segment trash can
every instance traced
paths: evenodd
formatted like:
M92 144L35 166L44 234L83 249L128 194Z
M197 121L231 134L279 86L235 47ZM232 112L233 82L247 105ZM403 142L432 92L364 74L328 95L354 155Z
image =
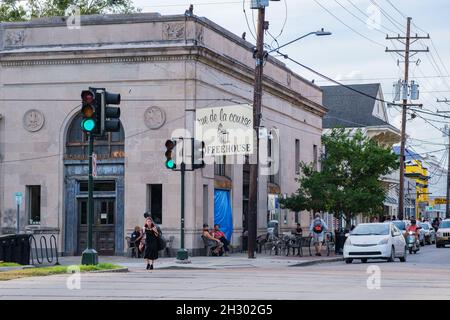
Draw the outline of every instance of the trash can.
M14 235L2 235L4 236L0 236L0 261L9 262L11 262L13 258L12 255L12 248L13 248L11 243L13 238L14 238Z
M346 234L345 230L343 228L339 228L341 229L335 230L335 254L338 255L343 255L343 249L346 238L345 234Z
M30 239L31 235L29 234L16 234L15 237L14 258L14 262L18 263L22 265L26 265L30 264Z
M17 263L23 265L28 265L30 260L30 234L16 234L14 235L10 235L0 236L0 261Z

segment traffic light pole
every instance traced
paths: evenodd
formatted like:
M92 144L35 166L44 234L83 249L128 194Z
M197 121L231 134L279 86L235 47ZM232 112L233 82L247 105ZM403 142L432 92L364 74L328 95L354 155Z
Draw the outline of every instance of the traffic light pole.
M183 161L180 166L181 166L180 170L181 174L181 212L180 225L180 248L177 252L177 261L184 262L189 262L188 259L188 253L184 246L184 240L185 218L185 178L186 166L184 162L185 161Z
M98 264L98 256L97 252L93 247L93 230L94 210L93 187L93 166L92 161L94 142L94 137L92 133L88 133L89 141L89 145L88 149L89 163L88 189L88 225L87 244L87 248L83 251L82 256L82 265L94 265Z

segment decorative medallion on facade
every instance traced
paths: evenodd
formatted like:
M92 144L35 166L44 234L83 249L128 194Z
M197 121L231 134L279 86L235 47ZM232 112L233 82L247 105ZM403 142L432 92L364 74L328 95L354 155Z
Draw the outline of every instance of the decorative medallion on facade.
M25 38L25 31L23 30L19 31L8 31L6 34L5 38L5 42L7 46L19 46L23 45Z
M163 25L163 39L166 40L180 40L184 39L184 32L185 30L184 23L167 23Z
M166 120L166 116L164 110L158 107L154 106L146 109L144 116L144 120L146 125L149 129L155 130L161 128L164 124Z
M45 120L45 118L42 112L38 110L32 109L27 111L24 115L23 120L23 124L25 129L30 132L34 132L38 131L43 127Z

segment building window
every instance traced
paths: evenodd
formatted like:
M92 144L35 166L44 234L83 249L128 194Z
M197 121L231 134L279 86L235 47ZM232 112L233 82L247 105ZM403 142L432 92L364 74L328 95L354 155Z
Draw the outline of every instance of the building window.
M75 117L69 127L67 135L66 148L64 158L70 160L87 160L88 148L88 138L86 133L81 128L82 115ZM99 137L95 139L94 145L94 149L98 159L124 158L124 131L122 125L119 132L107 132L104 137Z
M27 186L28 204L28 211L29 223L32 224L40 224L41 220L41 186L37 185L38 186Z
M317 151L318 151L317 145L313 145L313 165L315 170L317 171L318 169L318 155Z
M214 166L214 174L220 176L225 176L226 174L225 168L226 162L226 156L219 156L221 157L216 157L216 160Z
M151 185L147 185L147 210L151 212L152 219L153 219L156 224L162 224L162 184L149 184Z
M300 165L299 167L300 159L300 141L299 139L295 139L295 174L300 174Z

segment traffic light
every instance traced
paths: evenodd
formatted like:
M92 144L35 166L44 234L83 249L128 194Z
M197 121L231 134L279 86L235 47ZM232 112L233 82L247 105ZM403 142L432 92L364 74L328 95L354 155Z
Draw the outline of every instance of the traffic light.
M121 101L121 97L120 94L110 93L106 91L101 91L101 119L100 123L101 129L101 134L104 134L106 132L116 132L120 131L120 107L115 107L107 106L110 104L119 105Z
M166 168L171 169L173 169L172 170L176 168L175 154L175 150L174 149L176 145L176 141L174 140L167 140L165 143L166 150L165 155L166 159L165 164Z
M98 110L94 92L90 90L83 90L81 94L82 102L82 106L81 113L83 118L81 124L82 130L88 133L93 133L93 134L97 133L99 129L98 124Z
M193 142L193 149L192 156L193 154L192 161L192 165L193 169L203 168L205 167L204 156L205 143L203 141L195 140Z

